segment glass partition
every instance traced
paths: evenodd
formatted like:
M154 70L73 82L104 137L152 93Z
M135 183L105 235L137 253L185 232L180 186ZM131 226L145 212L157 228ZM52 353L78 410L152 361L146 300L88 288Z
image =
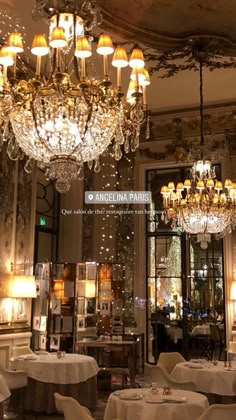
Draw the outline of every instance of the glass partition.
M152 203L147 206L146 230L147 270L147 340L146 347L147 361L155 364L161 351L179 351L186 357L201 357L201 348L211 340L211 325L215 325L220 330L221 338L224 341L224 300L223 239L216 240L212 235L207 247L198 242L196 235L189 236L172 230L170 223L166 224L161 220L162 208L162 199L160 193L160 187L170 179L181 181L188 172L188 168L147 171L147 190L152 190ZM206 357L211 357L209 352ZM197 340L201 338L201 343Z

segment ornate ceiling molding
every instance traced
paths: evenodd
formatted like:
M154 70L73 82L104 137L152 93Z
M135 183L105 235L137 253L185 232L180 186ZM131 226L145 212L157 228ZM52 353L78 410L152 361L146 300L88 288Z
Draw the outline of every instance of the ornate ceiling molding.
M193 109L183 110L167 113L169 114L153 114L150 118L150 137L148 142L145 138L143 134L139 150L140 156L153 160L165 160L171 158L178 162L188 161L192 161L195 156L199 155L200 143L200 118L198 109L194 108ZM221 160L224 155L236 156L236 105L229 104L224 107L222 106L208 107L204 117L204 122L205 144L202 148L203 153L210 156L214 161Z
M201 38L210 39L216 42L225 53L227 55L236 55L236 42L228 37L221 35L206 33L191 32L178 36L165 34L145 28L145 29L125 20L102 8L101 8L103 19L102 26L108 30L121 36L131 42L140 43L156 51L170 51L181 50L187 46L192 40Z

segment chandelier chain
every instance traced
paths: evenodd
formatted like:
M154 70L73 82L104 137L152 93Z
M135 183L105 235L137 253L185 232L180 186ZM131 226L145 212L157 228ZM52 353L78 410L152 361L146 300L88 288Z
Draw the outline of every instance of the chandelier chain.
M200 90L200 136L201 138L200 143L202 147L204 144L204 109L203 90L203 66L202 61L200 58L199 65L199 72L200 84L199 82Z

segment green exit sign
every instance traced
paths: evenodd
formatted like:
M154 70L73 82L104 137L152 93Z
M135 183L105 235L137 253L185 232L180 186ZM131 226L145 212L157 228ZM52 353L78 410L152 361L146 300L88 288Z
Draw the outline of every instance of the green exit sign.
M46 226L46 219L44 217L40 217L40 226Z

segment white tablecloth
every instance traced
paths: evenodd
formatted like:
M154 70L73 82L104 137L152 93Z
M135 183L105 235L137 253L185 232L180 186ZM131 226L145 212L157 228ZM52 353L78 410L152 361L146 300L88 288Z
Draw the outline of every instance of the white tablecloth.
M196 325L193 329L191 333L192 336L203 335L210 335L210 325L208 324L204 324L206 325Z
M175 343L177 343L179 339L183 339L183 332L182 328L178 327L168 326L166 326L166 331L169 336L174 342Z
M89 356L74 354L66 354L65 358L58 359L56 354L50 354L46 356L35 356L36 360L17 360L16 358L12 365L17 369L26 371L28 376L38 381L47 383L62 384L73 384L83 382L97 375L98 369L97 363L95 359Z
M163 403L159 404L151 403L147 403L144 399L133 401L135 400L123 400L118 396L114 395L114 393L110 395L107 404L104 417L104 420L110 420L114 419L127 420L175 420L179 419L184 420L197 420L198 418L209 405L206 396L188 391L178 390L173 390L171 396L184 397L188 399L183 403ZM129 392L143 394L148 391L145 389L135 389L126 391ZM159 390L158 395L162 396L162 390Z
M202 368L192 368L185 365L195 365L192 363L188 363L184 362L176 365L174 369L171 374L172 379L181 380L192 381L195 383L197 391L201 392L208 393L216 394L224 396L236 396L236 371L227 371L224 366L224 362L219 362L215 367L212 363L208 362L200 367ZM236 368L235 361L232 366Z

